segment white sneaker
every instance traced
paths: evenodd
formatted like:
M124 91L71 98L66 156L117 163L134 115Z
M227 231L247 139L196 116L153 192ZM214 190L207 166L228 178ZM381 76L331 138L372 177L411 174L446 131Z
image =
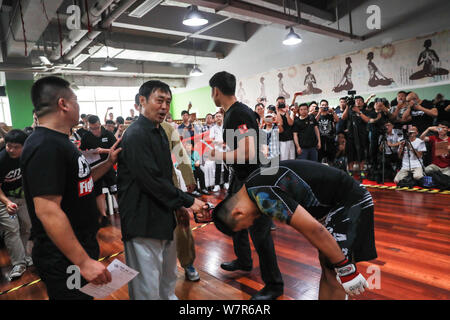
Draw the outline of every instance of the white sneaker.
M23 264L18 264L17 266L16 264L10 272L8 276L9 281L11 281L15 279L20 278L26 270L26 266Z
M229 187L229 183L225 183L224 186L225 189L228 189Z
M218 192L220 190L220 186L217 185L213 188L212 192Z

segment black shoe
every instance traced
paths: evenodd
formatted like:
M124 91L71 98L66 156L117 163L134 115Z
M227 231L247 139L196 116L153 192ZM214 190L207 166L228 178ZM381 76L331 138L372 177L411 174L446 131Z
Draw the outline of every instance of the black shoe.
M246 271L248 272L252 270L252 266L243 266L236 260L234 260L230 262L225 262L221 264L221 268L227 271L234 271L239 270Z
M201 192L200 193L204 194L205 195L209 195L209 194L208 190L204 189L203 189L199 191Z
M277 289L277 290L264 287L263 289L259 291L250 298L250 300L275 300L282 295L283 295L283 290Z

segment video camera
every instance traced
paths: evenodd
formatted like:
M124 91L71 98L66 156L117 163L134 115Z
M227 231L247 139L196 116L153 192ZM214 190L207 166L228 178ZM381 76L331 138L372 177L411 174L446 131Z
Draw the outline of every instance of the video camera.
M351 90L347 92L347 94L350 95L346 97L346 102L348 107L352 108L355 104L355 98L354 98L356 94L356 92L355 90Z

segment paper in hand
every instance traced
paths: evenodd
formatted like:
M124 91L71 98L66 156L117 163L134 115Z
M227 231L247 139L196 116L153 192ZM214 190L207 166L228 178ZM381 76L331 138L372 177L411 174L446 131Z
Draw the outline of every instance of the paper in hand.
M104 298L110 295L114 292L119 289L133 279L139 272L135 270L130 268L126 265L117 259L114 259L107 268L110 273L112 279L110 283L103 285L96 285L89 283L80 289L80 291L95 298Z

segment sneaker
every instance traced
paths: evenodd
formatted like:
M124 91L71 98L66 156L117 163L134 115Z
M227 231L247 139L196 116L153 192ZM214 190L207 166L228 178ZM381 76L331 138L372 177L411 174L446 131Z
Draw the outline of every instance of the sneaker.
M217 184L212 191L213 192L217 192L221 189L220 188Z
M33 261L31 256L27 256L26 258L25 256L26 266L28 267L33 266Z
M24 264L18 264L17 266L16 264L10 272L8 276L9 281L12 281L16 279L21 277L26 270L26 265Z
M200 278L199 274L195 268L194 266L190 265L189 266L185 268L185 276L187 280L192 281L198 281Z
M224 186L225 189L228 189L229 187L229 183L225 183Z

